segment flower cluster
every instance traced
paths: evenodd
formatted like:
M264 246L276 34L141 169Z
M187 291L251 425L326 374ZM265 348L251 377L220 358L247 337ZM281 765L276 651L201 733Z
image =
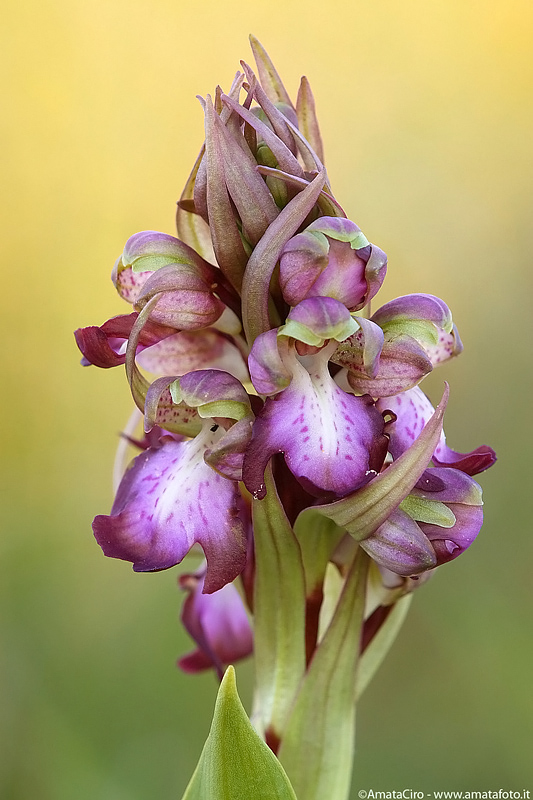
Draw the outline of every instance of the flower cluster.
M136 572L160 570L179 564L195 544L203 550L206 562L197 573L182 576L180 583L189 593L183 610L183 622L199 647L179 663L190 672L212 666L218 669L252 651L252 637L245 606L252 607L254 576L254 506L274 491L290 525L305 538L306 520L327 519L332 540L326 561L337 565L340 575L352 549L361 547L376 564L381 588L367 607L367 642L379 627L379 610L391 605L429 571L461 554L473 542L482 524L481 490L471 476L492 465L495 453L485 445L465 455L449 449L441 428L446 395L436 412L418 385L434 368L461 353L462 344L446 303L429 294L406 295L370 311L387 271L387 257L346 215L334 196L326 173L313 96L304 77L294 106L262 46L253 39L257 74L244 62L227 95L219 88L204 100L205 141L177 206L177 236L146 230L129 238L111 276L119 296L132 305L132 312L75 332L84 363L108 369L124 363L134 402L144 417L145 441L121 480L110 514L94 518L94 535L107 556L131 561ZM240 576L242 592L231 583Z

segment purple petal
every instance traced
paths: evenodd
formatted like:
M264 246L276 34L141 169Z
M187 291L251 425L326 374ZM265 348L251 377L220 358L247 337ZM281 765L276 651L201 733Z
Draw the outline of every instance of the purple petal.
M467 505L459 503L447 503L449 508L455 516L456 521L452 528L443 528L436 525L421 522L417 523L431 543L436 554L438 565L442 564L454 559L465 551L472 543L477 536L482 526L483 518L483 510L481 505Z
M360 329L347 339L340 343L331 358L333 362L355 372L361 373L368 378L373 379L377 377L384 340L384 335L382 329L370 320L360 317L355 317Z
M434 366L444 362L460 354L463 350L463 345L456 327L454 323L451 333L440 329L437 344L433 345L426 343L422 345L431 361Z
M236 346L218 331L209 328L193 331L180 331L139 353L137 359L139 365L145 369L155 374L168 375L183 375L194 370L204 369L209 367L226 371L233 375L242 382L246 382L249 378L244 359Z
M385 278L387 271L387 257L383 250L371 243L368 255L363 255L363 251L360 252L360 256L367 259L365 273L368 289L365 299L365 304L369 302L377 293L381 287Z
M407 514L398 508L372 535L360 542L360 546L381 566L397 574L404 576L416 575L436 566L437 560L435 553L428 539L421 530L418 524Z
M211 369L191 371L179 379L179 388L185 402L192 406L199 407L219 401L233 402L249 407L249 398L241 383L236 378L224 371Z
M418 436L434 410L429 400L418 386L394 396L378 400L377 406L381 411L390 410L396 415L396 421L391 423L388 429L390 437L390 451L395 459L409 447ZM434 453L433 459L436 466L450 466L472 475L476 474L490 467L496 460L495 452L489 447L482 446L471 452L466 454L457 453L449 448L446 443L446 438L443 430Z
M314 293L329 296L337 299L344 303L349 309L355 310L361 308L364 303L367 293L367 284L365 276L366 261L357 254L347 243L331 240L329 250L328 266L317 279L313 287Z
M115 264L112 274L112 279L116 289L121 298L133 305L135 304L145 282L152 273L150 271L134 272L132 266L124 266L120 257Z
M244 455L251 438L252 432L253 416L247 416L237 422L229 428L218 442L206 451L205 460L212 468L225 477L237 481L242 481L242 474Z
M391 514L407 496L425 473L432 454L442 430L442 421L449 395L449 390L446 383L442 400L422 434L411 447L370 482L357 491L344 498L327 505L313 506L312 513L319 513L332 519L339 527L345 528L358 542L370 535L389 518ZM305 509L300 514L308 513Z
M467 474L455 468L445 467L441 468L428 468L410 494L415 497L442 502L447 504L454 503L459 503L467 505L482 505L482 494L481 487Z
M228 584L212 594L203 594L204 576L204 568L197 573L179 576L179 587L188 592L182 610L181 619L185 628L198 645L197 650L181 658L177 663L185 672L197 672L214 667L221 678L224 667L250 655L253 650L253 633L243 603L235 586Z
M217 434L208 431L187 442L165 441L160 448L148 450L135 458L120 484L110 516L97 516L93 523L94 534L105 555L133 562L134 571L151 571L169 568L182 560L194 543L200 543L208 560L204 591L209 593L217 590L235 578L244 568L246 557L246 539L238 484L220 476L206 464L203 457L206 449L216 441Z
M322 346L327 340L332 339L342 341L358 330L359 326L343 303L332 298L315 296L302 301L290 311L285 324L278 331L278 336L285 336L293 338L300 342L314 346Z
M159 323L183 330L193 330L208 327L218 320L226 306L213 294L213 288L195 268L188 265L169 264L156 271L147 279L139 293L136 304L141 309L154 295L161 294L156 308L151 315L151 319Z
M276 329L272 329L258 336L254 342L248 360L249 369L252 382L257 392L264 395L274 395L286 388L291 381L291 374L283 362L280 353L281 343L278 338Z
M294 305L309 296L328 296L339 300L351 310L361 309L382 284L386 269L386 256L376 273L376 258L370 265L371 247L358 226L348 219L334 216L323 216L311 223L304 232L291 239L284 248L280 263L280 282L286 301Z
M329 249L325 237L320 237L305 231L291 238L284 247L280 259L280 284L284 298L289 305L294 306L306 297L311 296L311 292L315 282L328 264L328 255Z
M150 230L137 233L130 237L126 243L122 257L122 263L124 267L131 266L135 273L143 271L155 271L170 263L193 265L199 270L209 269L210 267L194 249L171 235L155 231Z
M452 318L448 306L438 297L427 294L411 294L394 299L376 311L372 317L373 321L383 327L388 325L410 320L421 320L433 323L437 328L447 331L452 329Z
M268 399L254 424L252 440L245 456L243 476L246 487L257 497L264 497L264 471L270 456L283 451L288 468L307 490L318 496L330 493L341 496L368 482L381 467L386 449L386 439L383 435L383 418L377 412L369 397L355 397L345 393L332 380L327 369L327 362L322 353L308 359L310 372L294 359L292 384L273 399Z
M342 352L342 363L335 355L331 359L348 368L348 381L350 385L356 392L361 393L365 392L376 398L391 396L406 390L417 384L420 380L432 370L432 365L423 348L411 336L399 335L390 340L385 337L379 360L379 367L372 378L367 375L363 359L364 352L360 347L355 347L353 352L354 358L350 362L350 352L343 345Z

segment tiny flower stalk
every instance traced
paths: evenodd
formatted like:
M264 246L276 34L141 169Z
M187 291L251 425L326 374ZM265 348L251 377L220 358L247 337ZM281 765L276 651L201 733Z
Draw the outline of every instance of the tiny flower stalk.
M177 662L188 674L211 669L222 681L211 733L185 797L224 800L257 797L347 800L353 759L355 706L399 632L415 589L474 543L482 524L481 488L472 478L494 464L495 452L485 444L467 453L450 449L442 427L449 387L435 410L420 386L426 375L461 354L463 346L447 303L431 294L410 294L376 305L388 268L387 257L346 214L334 193L326 170L314 96L304 76L294 105L264 47L251 37L256 70L243 61L227 93L219 86L202 100L206 136L177 204L177 235L148 230L130 236L112 271L113 285L130 310L99 325L80 328L75 333L83 364L108 369L123 366L144 433L128 427L126 440L139 451L120 477L112 510L95 518L92 531L106 556L130 562L137 573L173 568L200 550L205 561L191 569L185 562L178 582L185 595L181 619L196 647ZM254 652L255 684L251 726L238 699L231 665ZM244 751L227 761L235 735Z

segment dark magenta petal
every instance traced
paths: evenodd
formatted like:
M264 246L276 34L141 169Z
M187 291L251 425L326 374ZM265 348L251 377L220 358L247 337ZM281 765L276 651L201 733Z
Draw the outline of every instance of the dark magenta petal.
M434 466L441 467L450 466L469 475L473 475L481 473L490 467L496 462L497 458L495 451L489 446L483 445L466 454L459 453L450 449L445 444L442 448L440 444L433 457Z
M101 328L94 326L77 329L74 333L77 346L83 355L82 364L85 366L93 365L102 368L111 368L125 363L125 353L120 354L116 348L124 343L124 339L118 340L114 336L111 341Z
M150 449L136 457L121 481L110 516L97 516L93 523L94 534L105 555L133 562L134 571L151 571L169 568L182 560L194 543L200 543L208 560L204 591L212 593L234 579L244 568L246 557L246 540L241 501L237 483L222 477L204 462L204 454L207 448L216 442L217 434L206 429L193 440L183 442L165 441L158 449Z
M257 497L264 496L263 476L267 462L275 453L283 452L287 466L305 488L318 496L330 493L339 496L347 494L370 480L381 469L387 442L383 434L383 418L376 410L370 397L355 397L344 392L332 380L327 369L327 355L323 352L306 360L306 368L295 359L292 365L293 379L289 387L266 402L254 424L252 440L245 455L243 477L246 486Z
M419 387L414 387L393 397L389 397L378 400L377 405L381 411L390 410L395 414L397 420L389 425L388 430L390 437L390 451L395 459L409 447L419 434L434 410L429 400ZM492 465L496 460L496 456L493 450L487 446L481 446L470 453L464 454L453 451L446 445L446 438L443 431L434 454L433 459L436 466L449 466L462 471L471 475L478 474Z
M100 327L93 326L77 329L74 333L77 345L84 357L81 363L86 366L91 364L102 368L108 368L125 364L125 350L123 346L130 334L133 326L138 317L137 313L112 317ZM175 329L149 320L144 326L139 337L138 350L150 347L166 338L175 334Z
M228 584L212 594L203 594L205 568L194 574L180 576L179 587L188 592L182 610L181 619L185 628L198 646L197 650L181 658L177 663L186 672L197 672L214 667L221 678L224 667L250 655L253 650L253 633L242 600L235 586Z
M480 485L468 474L455 468L447 467L430 467L423 474L419 481L412 490L410 494L414 497L447 503L460 503L468 505L482 505L482 493Z

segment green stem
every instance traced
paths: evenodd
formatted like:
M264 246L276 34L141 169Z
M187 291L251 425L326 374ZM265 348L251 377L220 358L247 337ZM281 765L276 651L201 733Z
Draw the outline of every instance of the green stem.
M353 757L355 718L354 689L365 601L368 557L359 547L347 577L332 620L314 655L296 698L282 738L279 757L287 772L299 800L346 800L349 792Z
M256 727L266 738L275 750L284 728L289 711L305 669L305 584L300 547L282 507L272 475L270 466L265 475L267 494L263 500L254 500L252 505L255 548L254 623L256 687L254 698L253 720Z

